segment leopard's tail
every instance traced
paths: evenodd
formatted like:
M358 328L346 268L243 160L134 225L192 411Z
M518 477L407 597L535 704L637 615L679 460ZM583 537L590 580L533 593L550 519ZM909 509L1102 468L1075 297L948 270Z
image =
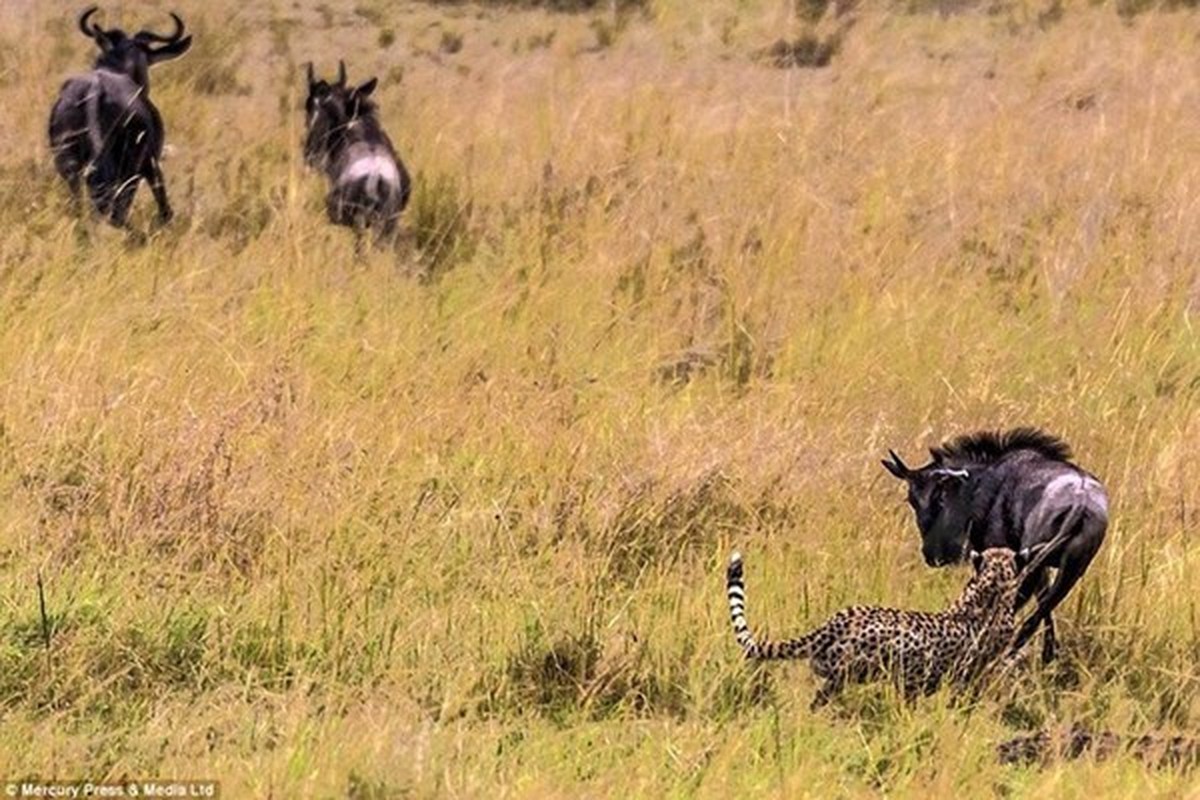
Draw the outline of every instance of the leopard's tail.
M733 552L727 570L727 594L735 637L748 659L760 660L801 659L809 656L822 631L819 629L799 638L786 640L757 642L750 631L745 614L745 589L741 553Z

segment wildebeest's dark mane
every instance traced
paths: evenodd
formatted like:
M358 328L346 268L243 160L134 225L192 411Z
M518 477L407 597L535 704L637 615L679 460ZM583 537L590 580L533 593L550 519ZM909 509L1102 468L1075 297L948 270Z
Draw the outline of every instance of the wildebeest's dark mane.
M931 449L935 461L967 462L982 463L995 461L1008 454L1021 450L1032 450L1051 460L1065 462L1071 458L1070 446L1058 437L1039 429L1030 427L1020 427L1005 431L983 431L962 435Z

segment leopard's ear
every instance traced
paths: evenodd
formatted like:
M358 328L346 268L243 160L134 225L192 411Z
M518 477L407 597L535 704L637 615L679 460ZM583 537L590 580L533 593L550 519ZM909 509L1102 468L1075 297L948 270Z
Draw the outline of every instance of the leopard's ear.
M976 572L979 572L983 566L984 560L983 554L973 549L968 552L968 555L973 567Z

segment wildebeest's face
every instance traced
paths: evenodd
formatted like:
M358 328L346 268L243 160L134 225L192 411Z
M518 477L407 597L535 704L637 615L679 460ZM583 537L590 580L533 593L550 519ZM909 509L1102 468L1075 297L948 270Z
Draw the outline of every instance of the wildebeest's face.
M344 62L339 61L338 79L333 82L317 79L311 63L307 65L308 93L305 104L306 118L306 138L304 150L306 162L315 167L323 166L329 155L328 150L334 133L350 125L363 114L372 109L369 97L378 84L375 77L358 86L348 88Z
M893 451L889 451L891 459L881 462L890 473L906 482L908 489L907 501L913 510L923 540L922 553L927 565L938 566L960 562L966 554L966 542L967 500L964 489L969 476L967 470L947 468L935 462L915 470L906 466Z
M79 22L80 30L95 41L101 52L96 62L96 67L111 70L128 76L140 86L148 86L149 68L152 64L178 57L191 47L191 36L184 36L184 24L178 15L171 11L171 16L175 24L174 33L164 36L143 29L131 37L119 29L104 29L89 19L98 11L95 5L82 12Z

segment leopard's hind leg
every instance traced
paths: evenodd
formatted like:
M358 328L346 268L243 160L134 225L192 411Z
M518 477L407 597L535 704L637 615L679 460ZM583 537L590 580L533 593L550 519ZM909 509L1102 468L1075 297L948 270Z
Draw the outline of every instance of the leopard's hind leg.
M827 678L817 691L810 705L810 710L817 711L826 705L843 690L845 681L843 677L839 676Z

